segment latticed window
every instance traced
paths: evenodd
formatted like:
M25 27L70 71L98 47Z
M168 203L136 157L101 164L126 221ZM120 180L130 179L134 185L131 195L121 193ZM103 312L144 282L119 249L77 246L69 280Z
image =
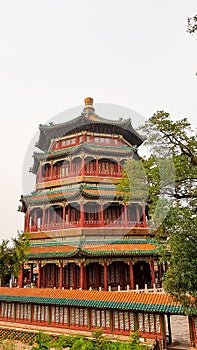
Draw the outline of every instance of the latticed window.
M135 317L134 313L130 312L129 314L130 322L130 330L133 330L134 332L135 327L134 329L135 325Z
M138 316L138 323L139 331L146 333L159 333L160 335L160 317L159 315L144 313L139 313Z
M144 331L144 326L143 319L144 321L143 315L144 314L140 313L138 315L138 325L139 331Z
M33 310L33 320L36 321L37 321L37 305L34 305Z

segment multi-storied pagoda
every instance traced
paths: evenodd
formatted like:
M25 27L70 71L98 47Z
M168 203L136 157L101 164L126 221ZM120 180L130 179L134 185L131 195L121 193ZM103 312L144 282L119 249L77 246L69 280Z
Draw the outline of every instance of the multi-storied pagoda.
M168 295L155 292L156 288L150 291L149 288L161 286L163 267L157 263L157 248L152 240L154 233L147 225L147 207L140 197L126 204L122 193L116 188L123 175L124 163L129 159L140 160L137 151L143 140L133 128L129 119L114 121L102 118L95 113L92 98L86 98L84 110L80 116L65 123L40 126L40 135L37 145L41 152L35 153L32 171L36 176L36 187L34 192L21 198L22 210L25 214L25 231L30 233L30 248L27 265L22 266L18 281L18 287L23 287L27 277L31 286L36 275L36 288L8 288L0 287L0 321L7 322L19 322L25 330L25 324L38 327L50 326L59 328L85 331L89 335L98 327L108 334L127 335L137 330L142 340L147 341L159 340L164 348L172 341L170 323L170 315L183 315L183 308ZM189 318L190 340L191 346L197 346L197 317L192 314Z
M36 176L36 187L34 192L21 198L22 204L22 210L25 214L25 230L30 232L31 246L29 256L29 280L33 282L33 269L36 264L38 269L37 288L43 288L47 287L71 289L101 289L107 291L109 287L113 290L130 288L131 289L146 287L151 288L155 283L159 284L163 268L156 263L157 252L156 247L151 241L152 232L147 228L147 208L140 198L134 202L127 203L123 202L123 193L117 191L117 185L122 177L122 170L126 161L131 158L139 160L137 149L143 141L139 134L133 129L130 119L122 119L114 121L102 118L95 113L92 98L85 98L85 106L81 115L74 119L60 124L40 125L40 138L36 145L41 151L33 155L35 161L31 170ZM24 276L24 271L20 272L19 285L23 286Z

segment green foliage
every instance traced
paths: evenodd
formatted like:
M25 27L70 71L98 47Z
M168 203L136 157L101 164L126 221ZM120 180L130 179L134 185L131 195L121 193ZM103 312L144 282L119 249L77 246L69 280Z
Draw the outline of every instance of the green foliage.
M18 233L17 237L13 239L12 240L12 245L9 245L9 240L2 240L1 244L0 245L0 273L1 285L4 286L6 282L10 277L12 273L15 277L17 277L20 269L21 263L24 263L27 259L27 255L29 247L29 239L28 234L20 233Z
M140 129L141 133L147 137L145 143L148 147L150 155L148 159L141 159L139 167L143 166L145 175L144 179L139 176L139 172L133 164L139 162L131 160L129 167L127 164L127 178L122 181L119 186L125 194L130 200L135 201L135 194L137 190L134 186L139 186L139 194L142 192L141 200L144 200L142 188L146 184L148 194L149 222L152 227L157 229L157 238L160 243L160 248L161 260L168 263L169 267L167 272L164 277L164 286L166 291L170 293L186 307L188 312L195 308L195 301L197 297L197 256L195 247L197 239L197 144L196 133L191 129L191 125L186 118L175 121L171 120L169 114L163 111L159 111L152 116ZM134 196L127 192L129 187L134 192ZM193 299L188 298L188 293Z
M124 176L121 182L117 187L118 192L119 191L123 191L124 193L124 199L127 203L128 202L132 200L138 200L147 201L148 193L148 183L142 161L137 161L133 159L131 160L126 162L124 166L124 170L123 174Z
M36 345L32 347L32 350L49 350L51 347L53 343L52 337L46 334L47 333L40 332L36 335L36 339L35 341Z

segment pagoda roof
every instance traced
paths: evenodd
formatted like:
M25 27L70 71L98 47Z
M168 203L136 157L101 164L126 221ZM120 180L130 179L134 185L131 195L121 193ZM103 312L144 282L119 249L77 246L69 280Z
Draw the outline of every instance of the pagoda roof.
M22 200L26 205L33 205L45 203L54 203L58 201L69 201L80 196L93 199L97 199L102 198L118 200L123 199L124 193L123 191L118 191L115 185L108 185L98 184L97 186L89 184L90 185L84 184L76 184L71 187L69 186L62 186L57 189L57 188L50 190L41 190L34 192L30 195L24 196L23 195Z
M129 119L112 120L101 117L94 112L94 108L90 107L92 108L87 108L77 117L69 121L62 123L55 124L51 123L47 125L39 125L40 133L39 139L35 146L42 150L48 150L52 139L59 138L68 135L77 133L82 131L86 131L99 133L114 134L119 134L123 136L131 145L135 145L137 146L141 145L143 141L142 137L138 134L132 126L130 117Z
M183 308L180 303L175 301L170 295L157 293L153 294L147 293L123 292L119 292L79 290L72 290L50 289L46 288L42 289L36 288L18 288L0 287L0 300L8 302L33 303L38 303L55 305L85 307L105 309L113 309L134 311L143 312L159 313L182 314L184 313Z
M33 156L34 158L34 164L32 168L31 169L31 173L32 171L35 175L37 173L40 161L49 161L53 159L64 158L68 156L70 157L75 155L80 154L83 152L87 153L91 155L102 155L106 157L109 156L127 156L127 157L132 155L136 158L134 159L139 159L139 157L136 151L135 152L135 147L130 147L126 145L116 146L99 145L86 143L87 142L83 142L80 144L75 146L67 147L61 149L55 150L47 150L43 152L34 152Z
M123 240L109 241L89 242L79 243L75 242L71 243L62 242L40 243L35 243L31 244L30 250L28 256L29 259L52 259L57 258L80 257L96 257L129 256L152 256L157 254L157 246L148 239L139 239L127 240Z

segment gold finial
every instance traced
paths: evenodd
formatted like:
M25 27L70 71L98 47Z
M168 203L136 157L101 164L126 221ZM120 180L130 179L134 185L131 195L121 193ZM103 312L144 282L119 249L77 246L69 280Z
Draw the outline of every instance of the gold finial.
M91 108L93 108L93 98L89 97L87 97L84 99L85 105L84 109Z

